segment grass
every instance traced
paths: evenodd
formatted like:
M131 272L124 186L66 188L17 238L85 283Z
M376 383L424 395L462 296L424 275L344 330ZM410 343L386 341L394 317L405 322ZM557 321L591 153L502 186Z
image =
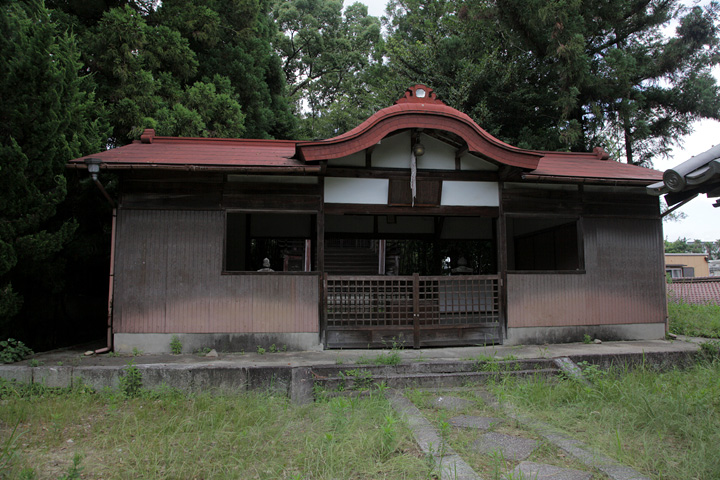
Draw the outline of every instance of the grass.
M389 352L384 352L372 357L361 356L357 359L356 363L362 365L397 365L401 363L402 359L400 353L397 351L393 351Z
M593 473L593 480L604 480L608 478L599 472L590 469L578 461L568 456L558 448L541 438L520 423L506 416L503 412L488 405L483 399L479 387L466 390L447 392L432 392L413 390L406 392L409 399L422 411L425 416L436 428L440 435L482 478L490 480L505 480L512 477L512 471L520 462L504 458L500 453L490 454L478 452L473 443L485 432L475 429L454 427L448 422L453 416L463 415L499 418L500 422L493 424L488 431L504 434L518 436L539 441L538 445L527 460L539 463L549 464L564 468L588 471ZM439 396L449 396L462 398L472 402L468 406L456 411L449 411L436 408L432 402Z
M581 441L655 479L717 479L720 471L720 361L716 359L699 363L686 371L675 370L661 373L646 368L633 371L613 370L605 374L592 374L592 388L570 380L554 382L541 378L527 379L508 378L492 386L494 393L514 405L522 412L561 429Z
M0 387L0 456L0 478L58 478L73 467L73 460L77 455L83 472L91 472L93 478L158 478L337 479L404 479L430 478L432 468L414 444L407 428L381 395L358 398L334 398L304 406L292 405L287 398L260 393L245 393L233 395L184 394L169 390L152 393L145 391L137 397L129 398L117 392L94 393L90 390L53 390L41 387L20 387L4 382Z
M720 338L720 305L714 304L699 305L687 303L681 300L669 300L668 305L669 327L670 332L675 334L700 337L713 338Z

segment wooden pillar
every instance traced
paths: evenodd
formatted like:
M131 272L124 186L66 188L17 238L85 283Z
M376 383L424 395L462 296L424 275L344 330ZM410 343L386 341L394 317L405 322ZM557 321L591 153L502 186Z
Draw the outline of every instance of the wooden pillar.
M508 263L507 238L507 218L504 210L503 197L503 182L501 181L498 186L499 198L499 215L497 221L497 232L496 239L497 257L499 280L499 296L500 320L501 328L500 337L501 341L507 338L507 267Z
M327 338L326 329L327 325L326 304L326 299L325 294L326 290L327 276L324 271L324 261L325 247L324 239L325 233L324 226L325 222L324 211L324 177L320 176L318 179L319 187L319 196L318 209L316 221L316 241L317 269L319 273L318 279L319 283L318 288L318 297L319 327L320 341L327 349Z
M324 273L324 259L325 247L324 238L325 234L324 227L325 222L324 211L324 177L320 177L318 178L320 194L318 210L316 222L316 233L317 255L317 269L320 273Z
M414 348L416 349L420 348L420 327L419 316L420 318L419 309L419 273L415 272L413 275L413 338Z

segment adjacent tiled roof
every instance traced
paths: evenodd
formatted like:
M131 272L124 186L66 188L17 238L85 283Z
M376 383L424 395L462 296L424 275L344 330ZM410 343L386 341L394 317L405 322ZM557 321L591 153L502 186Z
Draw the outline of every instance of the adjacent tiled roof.
M296 142L279 140L221 139L165 137L155 136L153 130L146 130L141 140L128 145L73 160L71 164L84 168L84 160L91 157L100 159L107 168L179 167L224 168L263 167L294 167L300 169L306 168L305 163L294 158Z
M622 163L605 158L600 154L601 150L592 154L586 153L543 152L544 156L540 160L538 167L526 175L527 178L538 177L570 177L624 181L635 181L646 184L662 179L662 172L655 170Z
M707 304L709 303L720 304L720 277L699 277L690 279L675 279L667 285L667 292L669 300L681 300L687 303L698 304Z

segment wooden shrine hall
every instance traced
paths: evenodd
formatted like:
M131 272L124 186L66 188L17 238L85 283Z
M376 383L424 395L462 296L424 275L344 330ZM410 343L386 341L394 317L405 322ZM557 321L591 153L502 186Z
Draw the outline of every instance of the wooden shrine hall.
M667 330L662 228L658 198L647 195L644 188L663 179L661 172L616 162L598 147L591 153L550 152L521 149L502 142L487 133L468 116L444 104L428 86L416 85L393 105L379 111L351 131L327 140L307 141L162 137L147 129L135 143L74 160L67 166L86 176L88 170L104 193L102 180L107 171L118 175L119 191L114 203L108 332L109 345L119 351L169 352L171 337L177 335L187 348L210 347L225 351L254 350L257 345L285 345L290 349L382 347L393 343L413 347L579 341L585 333L606 340L662 338Z

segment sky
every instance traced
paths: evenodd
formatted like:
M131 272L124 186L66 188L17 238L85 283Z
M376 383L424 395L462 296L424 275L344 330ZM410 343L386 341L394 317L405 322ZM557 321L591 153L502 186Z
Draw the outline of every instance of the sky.
M680 238L697 239L705 241L714 241L720 239L720 208L715 208L711 205L715 202L704 195L701 195L677 210L686 214L688 218L678 221L665 221L663 226L665 239L672 241ZM694 133L683 138L681 147L676 147L666 160L659 159L655 160L654 165L657 170L664 171L677 165L692 157L709 149L720 142L720 122L712 120L705 120L694 123ZM363 0L360 2L368 5L368 14L379 17L383 16L387 0ZM720 69L716 69L715 73L720 83ZM355 2L345 0L344 5L347 6Z

